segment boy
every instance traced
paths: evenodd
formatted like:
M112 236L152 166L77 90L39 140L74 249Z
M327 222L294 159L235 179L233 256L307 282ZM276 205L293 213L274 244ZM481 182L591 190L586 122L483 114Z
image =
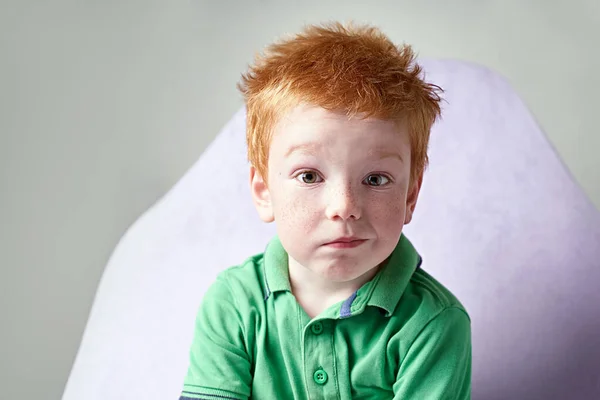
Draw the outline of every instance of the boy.
M430 128L440 113L439 87L423 82L410 47L397 47L375 28L334 24L308 27L297 37L272 45L243 78L240 87L247 105L247 138L252 198L262 221L276 223L277 236L270 241L264 252L222 272L204 296L197 318L188 371L181 399L432 399L470 399L471 380L471 352L470 319L461 303L442 285L420 268L421 258L401 230L411 221L427 161L427 150Z

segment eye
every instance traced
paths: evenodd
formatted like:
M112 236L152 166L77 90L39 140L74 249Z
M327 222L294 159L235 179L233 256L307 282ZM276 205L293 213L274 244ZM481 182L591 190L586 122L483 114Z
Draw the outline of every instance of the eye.
M376 187L385 185L389 183L389 178L383 175L379 174L372 174L368 176L367 176L364 181L367 185Z
M321 181L321 177L319 176L317 172L308 170L302 172L296 176L296 179L300 180L302 183L307 184L313 184L317 183Z

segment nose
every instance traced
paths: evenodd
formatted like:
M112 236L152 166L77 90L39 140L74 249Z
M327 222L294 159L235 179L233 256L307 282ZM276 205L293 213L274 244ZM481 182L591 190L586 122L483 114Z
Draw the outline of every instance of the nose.
M361 205L359 189L349 184L341 184L333 187L328 191L327 196L326 217L331 220L340 219L342 220L357 219L361 218Z

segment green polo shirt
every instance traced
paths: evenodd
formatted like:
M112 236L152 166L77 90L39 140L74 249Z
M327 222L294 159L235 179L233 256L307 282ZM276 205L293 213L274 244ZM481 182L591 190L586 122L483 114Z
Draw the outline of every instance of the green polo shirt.
M189 366L180 400L197 399L217 400L244 399L272 400L279 399L343 399L470 399L471 381L471 340L470 319L465 309L453 294L420 267L421 257L403 234L396 248L376 276L346 300L330 307L311 320L291 293L288 271L288 256L277 237L270 242L264 253L251 257L241 265L224 270L205 294L197 316Z

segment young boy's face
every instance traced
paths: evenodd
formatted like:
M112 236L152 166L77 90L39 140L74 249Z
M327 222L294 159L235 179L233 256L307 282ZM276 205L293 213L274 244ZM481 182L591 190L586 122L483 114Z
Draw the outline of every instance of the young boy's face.
M366 274L373 273L375 268L389 256L397 244L404 224L410 222L420 187L420 178L409 187L411 159L408 133L393 122L374 119L350 119L344 114L330 112L318 107L298 106L285 116L275 128L269 152L268 177L266 184L254 169L250 170L253 196L260 216L266 222L275 221L279 237L290 258L290 267L305 268L324 280L341 283L355 280Z

